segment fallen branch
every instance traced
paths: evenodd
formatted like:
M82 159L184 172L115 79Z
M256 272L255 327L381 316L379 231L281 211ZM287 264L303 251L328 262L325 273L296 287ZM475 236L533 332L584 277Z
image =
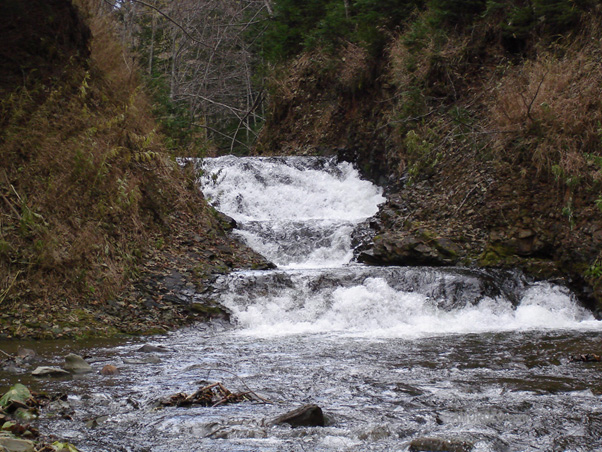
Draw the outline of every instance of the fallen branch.
M13 212L18 220L19 218L20 220L21 216L14 206L4 194L0 195L8 206Z
M208 378L211 371L216 371L228 373L238 379L241 383L247 390L250 394L257 398L258 400L268 404L272 404L273 402L260 396L253 391L249 387L243 379L239 376L233 372L224 369L212 368L208 368L209 373L207 374L207 378Z
M0 295L0 304L2 304L10 291L14 285L17 280L18 277L21 273L20 269L16 274L14 278L10 284L7 288L7 289L3 291Z
M175 407L198 405L208 407L214 407L228 403L238 403L252 400L248 396L250 392L240 393L233 393L230 391L219 382L202 387L192 394L178 393L173 395L160 401L161 406L177 406Z

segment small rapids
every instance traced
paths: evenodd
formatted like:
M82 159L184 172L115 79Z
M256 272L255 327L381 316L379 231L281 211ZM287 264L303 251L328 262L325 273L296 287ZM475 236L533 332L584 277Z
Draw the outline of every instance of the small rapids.
M274 271L240 271L218 279L210 296L231 310L233 325L217 322L192 327L153 339L167 351L158 355L161 362L134 364L146 356L138 351L140 342L89 350L95 370L110 362L121 368L120 376L101 379L97 374L51 382L51 389L70 393L71 419L56 418L47 426L85 452L308 451L363 451L456 450L480 452L548 451L602 451L602 363L572 362L569 356L585 353L602 354L602 327L566 288L547 282L531 282L518 273L461 268L369 267L353 263L353 233L385 201L379 188L361 179L352 165L318 157L240 158L230 156L203 160L200 184L205 195L217 209L237 220L240 238L278 265ZM234 390L252 389L273 404L245 403L208 408L156 408L155 400L179 392L191 393L203 383L217 381ZM328 418L326 427L293 428L271 425L270 419L308 402L320 405Z
M333 269L318 271L280 271L239 273L228 280L221 302L233 312L242 333L259 337L270 337L305 333L336 333L344 337L393 338L416 338L443 334L524 331L534 329L598 329L599 324L588 311L578 305L567 289L547 283L522 284L509 294L487 285L496 282L492 276L478 272L424 268L369 268L352 266L344 269Z

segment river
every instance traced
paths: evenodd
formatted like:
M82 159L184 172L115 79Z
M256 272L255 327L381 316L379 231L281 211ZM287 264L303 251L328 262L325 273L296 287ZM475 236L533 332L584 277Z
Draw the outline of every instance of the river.
M51 389L69 394L70 419L54 418L45 424L87 452L300 451L397 451L416 450L527 451L602 451L602 363L571 362L570 355L602 352L602 323L594 319L566 288L546 282L531 282L518 273L459 268L368 267L353 262L354 233L384 200L381 189L362 179L350 164L317 157L239 158L228 156L203 161L202 191L217 209L236 219L240 237L278 266L274 270L237 272L218 279L213 296L231 311L233 321L198 325L152 339L152 343L167 348L156 364L127 364L128 359L144 357L137 342L86 350L96 369L110 362L120 367L121 375L104 379L94 374L51 382ZM244 391L247 386L273 403L248 402L211 408L156 408L156 399L178 392L193 392L201 385L220 380L228 389ZM292 428L269 423L276 416L306 403L319 404L327 417L326 427Z

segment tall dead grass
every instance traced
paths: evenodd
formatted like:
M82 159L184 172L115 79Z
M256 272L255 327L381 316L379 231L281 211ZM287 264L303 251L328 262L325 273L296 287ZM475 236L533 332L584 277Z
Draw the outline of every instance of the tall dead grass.
M499 155L518 149L523 154L531 158L535 167L540 174L555 174L566 179L584 174L588 166L587 154L601 155L602 137L602 28L599 23L592 23L580 37L571 43L565 43L565 49L541 52L535 59L515 67L509 67L504 76L496 81L496 85L491 87L492 95L487 103L487 125L494 135L493 147Z
M60 78L33 87L17 88L1 101L1 110L7 119L0 147L0 179L2 183L0 213L0 302L6 307L25 300L35 300L37 305L58 301L76 303L92 300L104 300L116 296L136 271L136 263L155 235L169 232L170 215L177 210L192 207L191 194L175 163L168 154L159 135L134 62L120 46L110 19L98 13L97 4L89 0L81 0L78 5L91 30L90 57L86 62L73 58L66 62Z

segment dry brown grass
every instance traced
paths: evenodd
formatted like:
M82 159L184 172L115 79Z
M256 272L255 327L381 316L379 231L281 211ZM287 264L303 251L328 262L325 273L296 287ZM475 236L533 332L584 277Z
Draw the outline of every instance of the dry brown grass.
M18 87L0 101L0 109L6 122L0 146L0 306L7 307L30 299L40 306L58 303L84 303L90 300L102 301L115 296L135 274L137 261L157 237L169 233L170 216L179 210L199 209L200 197L190 190L157 133L149 102L143 91L134 63L119 45L112 24L94 10L94 2L82 0L80 6L92 31L89 60L84 64L75 57L66 62L61 77L36 86Z
M500 133L495 134L494 146L499 156L518 147L531 158L539 174L562 173L563 177L573 177L585 172L588 164L584 154L600 154L602 143L602 55L599 29L588 28L586 33L566 48L561 57L550 51L542 52L535 60L527 61L522 65L508 68L504 76L496 81L496 86L490 87L493 94L488 102L488 124L491 131Z

